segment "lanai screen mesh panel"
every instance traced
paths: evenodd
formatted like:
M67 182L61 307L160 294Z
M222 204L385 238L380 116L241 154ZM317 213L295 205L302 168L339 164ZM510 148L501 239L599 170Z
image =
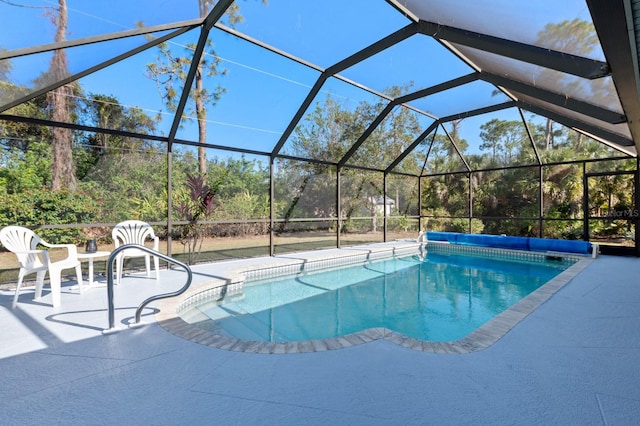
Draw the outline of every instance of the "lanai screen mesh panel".
M636 51L625 62L628 38L616 35L634 16L618 16L622 0L542 0L537 2L404 0L250 1L97 1L68 0L68 26L55 39L54 9L38 10L39 2L26 0L0 4L0 83L0 138L12 156L16 147L48 148L50 129L63 128L79 154L78 173L82 186L103 185L118 193L105 172L121 160L151 168L157 184L138 189L143 180L129 169L135 201L108 199L136 204L128 211L150 220L187 220L168 203L185 195L184 179L199 173L207 177L225 203L207 225L228 237L238 230L270 237L268 244L281 252L296 250L291 234L308 232L310 248L331 246L334 239L345 244L379 240L423 227L425 216L440 229L478 232L535 234L555 220L571 226L570 236L577 235L571 220L585 221L564 204L577 186L561 174L575 169L566 162L637 155L633 136L639 134L633 117L640 115ZM74 113L52 119L50 99L65 96ZM600 164L627 171L637 165L633 163ZM202 90L206 99L204 110L195 93ZM54 74L53 59L67 65ZM169 76L168 69L179 63L178 76ZM153 162L138 153L153 150ZM612 6L592 19L589 13Z

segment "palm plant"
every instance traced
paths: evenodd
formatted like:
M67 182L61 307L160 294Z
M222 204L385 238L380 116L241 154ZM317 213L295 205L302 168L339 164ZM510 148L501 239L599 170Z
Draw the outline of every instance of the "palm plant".
M188 263L193 264L196 260L197 254L200 252L205 235L205 225L201 224L199 220L205 220L211 217L216 207L219 203L215 197L215 192L206 183L205 175L197 175L187 174L187 179L186 183L188 191L187 196L183 197L177 205L176 209L189 223L182 227L180 237L182 242L186 247L188 251Z

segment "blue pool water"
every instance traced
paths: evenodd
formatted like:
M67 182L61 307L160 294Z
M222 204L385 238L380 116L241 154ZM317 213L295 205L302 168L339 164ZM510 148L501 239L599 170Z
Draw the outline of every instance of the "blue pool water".
M330 338L345 335L375 327L384 327L414 338L433 341L449 341L461 339L554 277L571 264L566 262L525 262L482 258L473 256L430 254L423 260L416 256L389 260L358 266L298 276L275 281L246 284L241 296L218 302L204 303L197 308L210 319L197 324L216 333L248 340L280 342Z

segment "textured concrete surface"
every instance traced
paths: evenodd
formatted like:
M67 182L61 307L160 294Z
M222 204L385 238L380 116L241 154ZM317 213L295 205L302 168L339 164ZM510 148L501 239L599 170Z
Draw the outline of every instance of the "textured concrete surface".
M373 425L483 424L636 425L640 416L640 259L603 256L594 262L489 348L468 354L432 353L412 350L384 340L324 352L271 354L233 352L202 345L174 336L155 323L103 336L102 330L107 327L106 289L94 288L81 295L74 288L64 287L61 308L53 309L46 297L33 303L27 288L15 310L10 309L12 292L0 292L0 423L4 425L85 425L138 424L293 425L308 424ZM160 282L140 276L127 276L116 290L116 321L123 328L133 317L136 305L152 292L167 291L182 286L178 271L164 272ZM196 267L196 281L218 276L223 264ZM144 320L153 322L153 307L144 311Z

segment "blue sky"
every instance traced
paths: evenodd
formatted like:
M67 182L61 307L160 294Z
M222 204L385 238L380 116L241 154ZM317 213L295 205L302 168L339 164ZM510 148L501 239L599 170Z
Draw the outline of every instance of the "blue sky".
M214 29L212 35L215 51L227 72L226 76L208 80L208 87L225 86L226 93L215 107L209 107L209 141L216 144L270 151L319 75L317 71L285 59ZM270 0L265 7L260 0L248 0L239 2L245 21L235 27L240 31L321 67L327 67L406 25L410 22L382 0L325 0L320 8L317 2L294 0ZM428 87L473 71L430 37L421 36L410 39L343 72L344 76L379 91L391 86L412 83L414 89ZM137 21L152 25L197 18L197 0L69 0L69 39L114 32L134 28ZM446 15L442 21L451 25L480 25L475 30L495 31L497 35L508 35L526 23L529 33L535 35L548 19L548 11L553 10L558 20L588 17L588 10L583 0L520 2L509 0L492 1L492 13L504 20L484 28L488 21L475 19L478 12L475 8L488 5L479 0L470 7L467 1L456 0L438 4L443 14L452 8L457 21L448 22ZM165 110L155 84L146 75L146 64L155 62L156 48L80 80L86 92L113 95L124 105L142 107L150 116ZM58 4L55 0L15 0L29 8L14 7L0 1L0 47L11 49L47 43L53 41L53 27L37 6ZM443 95L411 103L417 108L443 115L505 101L504 97L491 97L492 86L479 82ZM71 72L78 72L145 42L144 38L140 37L68 49ZM338 81L330 79L318 101L329 95L343 101L346 108L355 108L361 100L374 101L375 96ZM49 54L13 59L13 78L26 84L49 66ZM461 129L464 137L477 146L478 120L487 121L481 117L464 120ZM191 32L171 41L177 52L197 39L197 32ZM195 126L186 124L177 137L195 140ZM506 111L504 119L519 119L517 111ZM159 132L166 134L171 123L164 119Z

